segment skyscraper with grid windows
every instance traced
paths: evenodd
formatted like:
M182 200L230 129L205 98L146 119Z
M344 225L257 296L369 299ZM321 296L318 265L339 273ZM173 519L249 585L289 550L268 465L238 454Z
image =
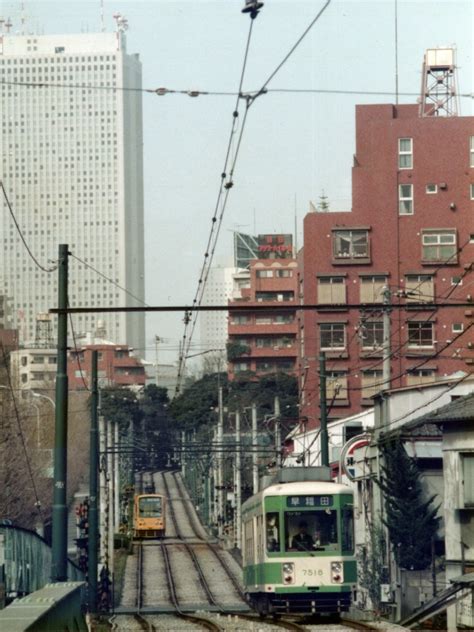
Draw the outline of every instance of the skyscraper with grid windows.
M124 33L111 33L36 36L4 34L0 38L0 127L1 180L17 221L31 250L42 265L51 267L50 261L57 258L58 244L68 243L71 253L69 271L69 302L71 306L140 306L144 299L144 259L142 125L141 63L137 55L127 55ZM11 298L13 325L18 328L21 342L25 343L34 339L37 314L57 304L57 272L47 274L35 264L23 245L5 199L2 194L0 228L0 292ZM144 315L139 313L79 314L73 319L76 333L94 330L98 319L105 321L108 338L119 344L126 343L141 351L144 347Z

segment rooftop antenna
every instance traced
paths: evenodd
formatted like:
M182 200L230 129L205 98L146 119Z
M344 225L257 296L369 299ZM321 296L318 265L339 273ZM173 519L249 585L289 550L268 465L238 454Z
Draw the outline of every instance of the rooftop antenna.
M113 16L116 22L117 47L117 50L120 50L122 41L122 35L128 28L128 20L123 16L119 13L115 13Z
M25 3L23 2L21 2L21 35L25 35L25 24L26 20L25 15Z
M294 246L295 258L298 251L297 244L298 239L297 234L297 196L295 192L294 197Z
M9 33L13 25L10 19L9 17L5 23L4 27L7 34Z
M398 0L394 0L395 4L395 89L396 103L398 106L399 100L399 85L398 62Z
M104 13L104 0L101 0L100 3L100 14L101 28L101 32L105 32Z
M455 47L441 47L426 50L424 57L422 75L422 84L419 113L420 117L444 116L451 117L458 115L458 99L456 82Z

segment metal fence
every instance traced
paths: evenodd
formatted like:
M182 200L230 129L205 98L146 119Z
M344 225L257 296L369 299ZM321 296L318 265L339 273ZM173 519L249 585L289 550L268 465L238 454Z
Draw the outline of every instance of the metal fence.
M22 528L0 524L0 567L4 563L5 589L7 597L28 594L42 588L51 581L51 547L35 532ZM73 581L84 581L84 575L76 565L68 560L68 580Z

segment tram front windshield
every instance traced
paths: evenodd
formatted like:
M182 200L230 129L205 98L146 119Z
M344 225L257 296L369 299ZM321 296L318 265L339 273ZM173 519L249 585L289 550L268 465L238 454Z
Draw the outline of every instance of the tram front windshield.
M139 516L143 518L156 518L162 516L162 499L159 497L143 497L139 499Z
M299 552L319 550L336 550L338 545L337 524L337 510L322 509L313 511L289 511L285 512L285 545L286 551L292 551Z

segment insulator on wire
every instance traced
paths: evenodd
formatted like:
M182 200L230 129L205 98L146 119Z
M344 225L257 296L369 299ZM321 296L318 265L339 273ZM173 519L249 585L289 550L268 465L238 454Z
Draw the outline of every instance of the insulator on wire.
M245 0L245 6L242 10L242 13L249 13L251 18L254 19L258 14L261 8L263 7L264 3L258 0Z

